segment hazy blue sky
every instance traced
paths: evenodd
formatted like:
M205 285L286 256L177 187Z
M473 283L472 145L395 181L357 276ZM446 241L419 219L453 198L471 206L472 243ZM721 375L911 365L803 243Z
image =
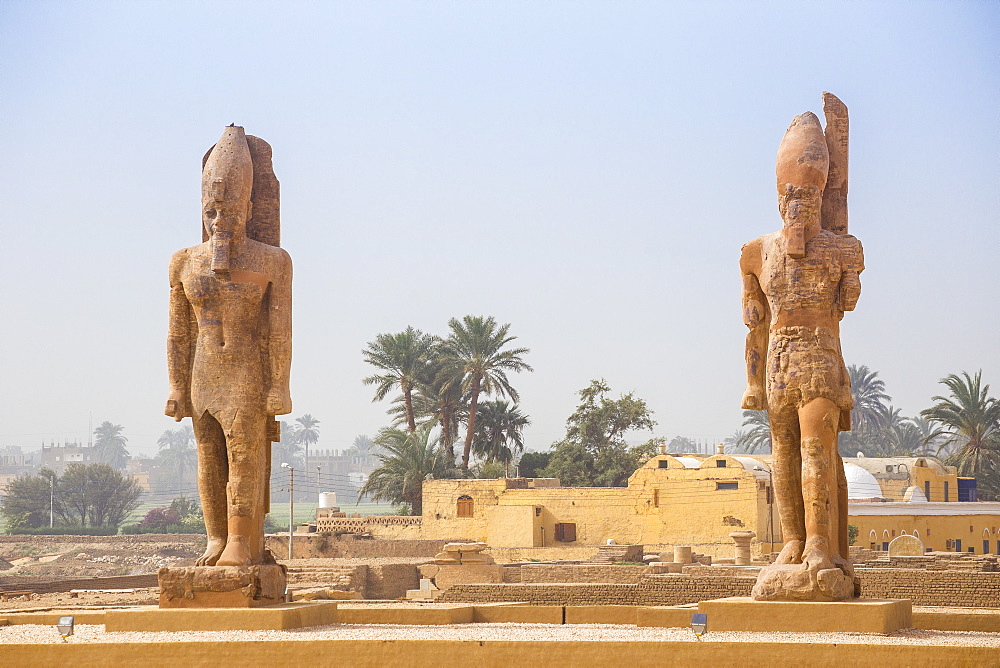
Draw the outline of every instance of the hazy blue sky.
M283 244L294 260L293 416L309 412L322 420L321 448L340 448L386 424L385 405L372 403L360 350L378 333L414 327L444 334L448 318L482 313L510 323L536 372L514 378L533 424L525 436L530 449L543 449L560 436L582 386L603 376L617 393L634 390L656 413L658 435L718 440L738 428L744 377L738 258L742 242L779 228L774 181L775 149L794 114L821 110L821 91L833 91L851 112L850 222L867 251L862 299L842 325L846 360L876 368L906 416L926 407L945 373L980 369L1000 393L998 338L1000 6L997 2L718 3L448 2L371 3L61 2L0 1L0 279L0 445L35 447L44 439L86 439L88 416L123 424L133 451L154 451L157 436L175 424L161 414L166 396L167 259L174 250L200 242L200 158L233 121L271 142L282 191Z

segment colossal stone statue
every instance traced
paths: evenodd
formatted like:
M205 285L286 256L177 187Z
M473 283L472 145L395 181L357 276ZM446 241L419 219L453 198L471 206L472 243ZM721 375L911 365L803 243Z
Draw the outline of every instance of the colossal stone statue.
M242 127L229 126L203 160L202 195L203 243L174 253L169 266L170 296L168 355L170 393L165 412L177 421L191 416L197 442L199 489L208 537L207 548L196 565L246 567L273 562L263 545L263 521L267 510L270 467L270 442L280 440L274 416L290 413L289 375L291 355L291 259L279 244L278 184L271 167L271 148L261 139L245 135Z
M741 402L744 409L768 411L772 433L773 479L785 543L775 564L762 570L752 593L754 599L828 601L849 599L856 595L856 579L848 559L846 481L837 446L838 431L850 429L851 389L840 346L839 325L845 311L853 310L859 297L863 255L860 241L847 233L847 110L841 101L829 93L823 93L827 127L825 135L818 118L809 112L794 118L779 147L776 173L782 229L743 245L740 263L743 280L743 319L749 330L746 348L748 387Z

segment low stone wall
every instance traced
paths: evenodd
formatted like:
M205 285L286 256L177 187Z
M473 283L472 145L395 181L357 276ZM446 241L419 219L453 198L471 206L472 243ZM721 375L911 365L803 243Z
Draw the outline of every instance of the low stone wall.
M444 540L395 540L359 539L352 535L328 535L313 533L311 534L295 534L293 541L293 553L295 558L355 558L359 559L381 557L422 557L433 558L435 554L443 550L443 546L450 541ZM288 551L287 535L266 535L264 544L279 559L286 558Z
M111 589L130 589L158 587L158 578L157 573L149 574L108 577L80 578L51 581L45 581L10 583L0 583L0 591L32 590L37 593L67 592L76 589L104 590Z
M597 583L559 584L479 584L455 585L439 597L438 602L473 602L484 603L507 602L523 602L535 605L642 605L647 606L678 605L731 596L748 596L756 579L750 578L702 577L670 574L650 576L639 584L601 584Z
M520 568L520 583L596 583L637 584L647 577L649 570L647 566L577 565L522 564Z
M367 581L365 597L369 599L395 599L405 597L407 590L419 588L419 573L416 564L386 564L382 565L370 565L367 570Z
M909 598L916 606L932 606L1000 608L1000 573L989 572L935 571L919 569L857 569L861 582L862 596L873 598Z
M563 547L491 547L487 548L486 553L492 556L497 563L507 563L537 561L591 561L598 552L599 546Z
M476 584L456 585L443 594L438 600L442 602L524 602L537 605L678 605L731 596L748 596L755 581L755 576L665 574L646 576L636 583L567 583L537 582L517 584ZM909 598L915 606L930 606L988 608L1000 608L1000 573L987 572L937 571L918 569L868 569L857 570L861 583L862 596L866 598ZM607 567L625 569L629 567Z

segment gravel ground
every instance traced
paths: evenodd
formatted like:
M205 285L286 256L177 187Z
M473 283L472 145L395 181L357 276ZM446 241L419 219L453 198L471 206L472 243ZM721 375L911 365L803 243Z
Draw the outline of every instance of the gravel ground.
M78 625L69 643L114 643L198 641L327 640L461 640L484 641L663 641L696 642L694 635L687 629L637 627L633 625L565 625L481 623L443 626L367 625L332 625L287 631L169 632L148 633L138 632L107 633L101 625ZM864 634L768 633L720 632L707 634L702 642L766 642L811 643L975 646L1000 647L1000 634L976 632L950 632L907 629L886 635ZM46 643L62 642L54 626L14 625L0 628L0 644Z

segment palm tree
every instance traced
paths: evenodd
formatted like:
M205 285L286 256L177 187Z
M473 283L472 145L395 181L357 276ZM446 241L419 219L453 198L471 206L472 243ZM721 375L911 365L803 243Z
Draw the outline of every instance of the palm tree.
M495 461L508 464L514 455L523 452L524 448L522 431L524 427L530 425L530 418L523 414L516 404L512 405L507 401L499 399L484 403L479 407L475 438L473 444L473 450L477 456L485 458L487 462Z
M886 407L886 402L891 401L891 397L885 393L885 384L878 376L878 372L870 370L866 365L848 365L848 371L854 408L851 412L852 424L852 431L857 431L861 434L870 434L876 432L885 425Z
M533 370L521 357L530 352L527 348L502 349L518 337L508 335L510 323L498 326L493 317L467 316L460 321L454 318L449 321L450 334L444 344L444 351L454 371L452 383L459 384L464 392L469 393L469 413L461 469L468 471L471 448L475 433L475 423L480 393L495 394L508 397L516 402L519 396L507 378L507 373Z
M767 411L744 410L742 427L748 428L740 431L734 442L734 446L738 452L754 453L758 452L769 453L772 447L772 435Z
M422 482L429 477L439 476L445 472L446 460L443 451L430 436L434 425L424 425L414 433L394 428L383 428L373 441L386 451L377 455L382 464L374 470L358 493L359 499L367 495L374 500L386 500L396 503L408 503L414 516L422 513Z
M183 479L186 472L197 470L197 451L193 429L188 423L177 429L164 431L157 441L160 452L156 455L157 464L175 480Z
M272 445L271 464L271 471L272 487L278 486L278 481L287 480L288 473L280 467L281 463L287 463L298 469L301 463L301 447L298 441L297 423L293 422L281 421L280 426L281 441Z
M300 444L304 445L304 467L308 472L308 460L309 446L318 442L319 434L319 430L318 426L320 421L309 414L305 414L294 421L299 425L295 429L295 434L296 444Z
M461 425L467 422L468 414L468 393L462 390L461 384L451 382L454 375L450 362L441 352L441 346L437 345L428 363L418 375L412 399L413 411L418 425L436 424L440 427L438 438L439 442L445 449L449 458L449 468L454 466L455 458L454 444L458 440ZM403 397L399 396L393 402L394 406L389 409L389 414L395 416L393 427L406 423L406 411Z
M427 364L437 338L409 326L403 332L395 334L379 334L374 342L369 342L368 347L363 353L365 361L384 372L364 378L362 382L367 385L377 385L373 401L379 401L385 398L391 390L397 387L401 390L405 407L405 417L408 430L412 433L416 431L416 422L412 402L412 394L421 372Z
M693 453L697 451L698 447L696 442L692 439L688 437L678 435L671 439L667 446L667 451L671 453Z
M94 453L97 460L109 464L112 468L121 469L125 467L128 457L128 452L126 448L127 438L122 435L123 427L104 420L94 431L95 438L94 443Z
M917 428L920 433L921 439L921 446L913 452L923 454L940 454L940 450L939 446L945 437L944 433L940 426L935 422L919 416L910 418L910 422Z
M950 389L950 396L934 396L935 405L920 412L924 418L940 423L945 439L941 447L957 447L957 451L946 459L947 464L957 466L959 475L976 477L981 485L990 493L995 493L1000 487L997 476L1000 471L1000 402L989 396L989 385L982 384L981 369L973 377L963 371L961 376L952 373L939 381Z

